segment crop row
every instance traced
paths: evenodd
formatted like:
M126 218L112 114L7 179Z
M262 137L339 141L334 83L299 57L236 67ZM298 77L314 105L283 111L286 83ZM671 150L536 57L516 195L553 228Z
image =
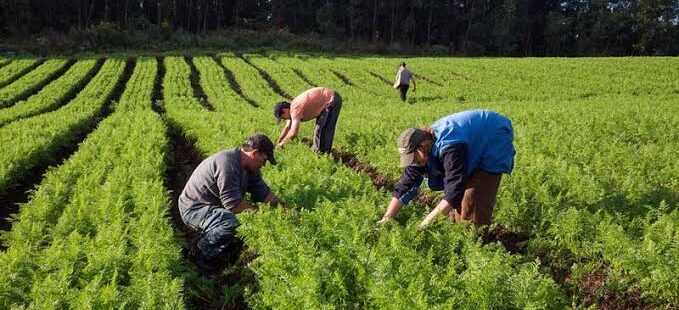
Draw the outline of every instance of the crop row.
M251 66L241 59L232 54L224 54L219 57L219 59L223 65L225 67L233 73L237 82L240 86L243 93L248 97L256 101L259 106L268 111L271 111L276 102L286 99L275 92L260 75L257 69ZM254 77L249 79L239 78L243 76L249 76Z
M277 152L279 165L265 169L264 177L278 194L299 212L286 212L261 206L258 214L242 214L241 234L245 236L247 245L261 255L250 265L257 276L257 290L247 289L248 303L254 308L362 308L411 308L492 306L509 305L516 307L559 307L563 301L561 293L553 281L538 272L535 264L523 262L497 247L481 247L470 232L456 226L446 226L446 233L418 233L415 228L417 217L412 211L405 227L391 226L381 231L375 231L374 222L388 198L373 188L369 178L338 164L330 156L319 156L303 144L293 144ZM186 119L183 125L205 155L241 143L250 133L261 132L276 136L278 129L268 108L258 109L247 107L245 102L229 102L234 96L208 91L215 88L228 89L229 85L222 83L221 87L204 87L208 99L217 105L234 106L234 113L196 113L192 119ZM243 93L264 107L272 105L270 96L259 96L261 88L248 88L260 77L233 71ZM165 58L168 78L180 66L181 59ZM230 70L229 63L223 63Z
M0 90L0 108L4 108L13 104L18 100L34 92L46 84L52 78L61 74L69 63L67 59L54 58L46 61L33 70Z
M342 93L345 103L337 133L337 146L357 155L394 178L398 176L397 157L393 149L394 137L404 128L426 124L451 112L472 108L489 108L508 115L515 124L517 153L515 173L503 181L496 209L496 220L503 225L533 235L528 247L533 256L547 258L550 267L572 273L568 285L576 297L582 293L579 281L602 270L607 276L607 291L621 295L628 291L641 292L653 302L677 304L679 282L667 274L678 266L672 257L678 257L676 238L661 237L658 230L674 236L677 232L677 180L676 153L678 137L675 128L679 127L674 99L627 95L634 90L601 88L602 95L565 103L559 97L562 90L555 88L557 98L540 102L533 101L489 102L466 102L462 105L455 100L453 87L450 95L435 99L435 106L422 102L406 108L355 87L334 84L330 74L320 75L318 68L332 68L333 62L322 59L301 60L293 57L278 57L277 61L287 67L297 68L322 84L334 86ZM386 64L371 60L362 62L352 60L354 69L348 66L337 65L351 77L359 70L377 71ZM426 94L412 94L413 97L441 93L443 87L423 86L420 80L420 92L425 89ZM389 87L376 80L361 82L372 87ZM280 83L289 81L272 70L271 76ZM436 70L432 67L431 72L444 72L445 60ZM675 113L660 114L652 112L658 109ZM475 81L487 77L476 72ZM263 65L254 58L253 64Z
M9 249L0 255L0 304L5 306L47 309L75 308L168 309L183 308L180 249L166 215L169 204L169 197L163 185L163 176L166 169L165 156L169 147L166 128L161 118L151 110L151 95L157 68L156 60L152 58L140 58L127 88L113 114L101 122L98 127L80 146L79 150L62 165L49 171L34 193L30 202L23 205L10 233L5 238ZM117 73L112 76L103 75L108 83L115 84L124 66L124 61L108 60L101 72ZM111 88L101 84L97 87Z
M213 101L211 97L208 98L208 101L213 104L218 112L234 111L232 106L240 103L240 96L230 88L224 88L223 85L230 85L224 71L212 58L205 56L191 58L192 61L199 72L199 82L202 87L204 93L217 94L224 100Z
M339 57L331 60L336 64L341 63L349 64L354 68L368 69L392 81L398 65L403 59L408 64L408 68L415 73L430 79L444 86L452 97L475 102L504 102L520 100L576 100L592 97L609 95L650 96L664 98L677 95L677 89L676 70L673 70L679 63L676 57L596 58L576 59L554 58L497 59L474 59L417 57L409 59L380 57L354 58L345 58ZM432 84L422 79L418 79L423 86ZM313 63L323 58L307 58Z
M6 65L11 62L11 59L10 58L0 57L0 68Z
M94 125L95 117L101 114L106 103L123 73L125 66L125 60L112 58L106 61L99 72L77 96L67 104L54 111L8 124L0 129L0 148L4 150L0 154L0 192L5 192L10 184L24 176L32 169L50 162L59 150L71 145L77 137L85 133Z
M37 93L26 99L16 103L13 106L0 110L0 127L19 119L28 117L49 111L57 107L69 98L75 95L96 72L98 60L93 59L84 59L76 62L66 73L47 85Z
M0 69L0 87L4 87L12 82L27 72L31 70L41 62L41 60L37 58L24 58L20 59L16 59L11 62Z

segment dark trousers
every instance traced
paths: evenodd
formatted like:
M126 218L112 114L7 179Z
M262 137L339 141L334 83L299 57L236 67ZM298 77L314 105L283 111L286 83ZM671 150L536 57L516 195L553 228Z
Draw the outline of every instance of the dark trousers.
M239 241L235 236L239 223L234 213L221 206L206 206L208 205L196 209L180 210L181 217L185 224L200 233L200 235L195 245L203 259L209 262L214 262L223 261L234 255L238 255L240 250L239 246Z
M468 178L460 210L452 209L449 215L450 219L454 221L471 221L477 226L491 224L493 211L496 201L497 194L501 180L502 174L490 173L478 170ZM443 175L439 175L438 177L428 178L428 186L435 191L440 191L444 190L444 186Z
M400 93L400 99L405 102L406 98L406 95L409 88L409 85L407 84L402 84L397 87Z
M323 110L316 119L316 124L313 136L313 150L319 153L325 153L330 152L333 143L336 125L342 104L342 97L335 91L333 104L329 107Z

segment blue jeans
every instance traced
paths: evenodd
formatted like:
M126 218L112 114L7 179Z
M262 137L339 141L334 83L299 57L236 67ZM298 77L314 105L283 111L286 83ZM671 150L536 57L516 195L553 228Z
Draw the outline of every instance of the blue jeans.
M201 234L196 243L196 247L205 260L215 261L225 256L236 239L235 234L239 223L234 213L221 206L206 205L202 207L183 210L179 209L183 222Z

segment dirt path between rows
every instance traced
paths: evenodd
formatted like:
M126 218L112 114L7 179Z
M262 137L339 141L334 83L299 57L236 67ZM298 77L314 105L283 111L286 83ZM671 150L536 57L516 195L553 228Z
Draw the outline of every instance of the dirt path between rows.
M200 151L196 148L193 140L185 136L179 126L168 119L165 113L166 108L162 106L162 77L157 77L154 93L154 110L163 116L169 128L169 135L171 147L171 160L166 173L166 188L170 189L172 198L170 208L172 223L179 238L183 240L182 252L187 270L193 270L191 275L186 273L185 292L189 308L202 309L250 309L244 300L243 291L245 287L256 287L256 279L253 272L248 268L248 264L258 256L245 248L239 255L239 259L223 271L214 275L202 276L198 274L191 258L191 248L199 233L184 224L179 213L178 204L178 199L186 183L195 169L204 159ZM195 94L202 94L203 90L199 83L192 84ZM158 75L164 75L165 69L161 58L157 58L160 65Z
M208 101L207 97L200 86L199 79L199 73L193 62L192 58L185 56L185 62L190 65L191 71L190 79L192 87L194 91L194 97L198 99L201 106L211 112L215 111L214 105Z
M295 98L281 88L279 84L273 79L269 73L262 69L256 66L246 58L239 54L238 57L250 66L257 70L262 78L266 81L269 86L275 93L288 100L292 100Z
M549 274L567 293L568 297L572 298L576 293L580 295L579 304L586 306L596 304L602 309L652 309L642 297L640 293L634 290L624 292L620 297L611 293L603 294L598 290L605 284L606 274L600 270L586 277L578 286L579 292L569 290L570 266L567 267L552 269ZM529 253L525 245L531 236L522 232L515 232L496 224L489 230L484 231L480 237L483 244L488 244L498 242L510 253L527 257L532 261L538 258L549 265L549 261L544 256ZM335 161L343 164L354 171L368 175L377 191L390 192L398 181L380 172L373 166L360 160L355 154L333 148L331 154ZM411 203L433 209L441 199L432 195L419 194ZM311 146L311 140L307 138L302 138L301 142Z
M254 107L258 108L260 107L256 102L256 101L248 97L243 93L241 88L235 77L234 73L230 69L226 68L222 62L215 56L213 58L218 65L222 68L227 79L232 89L244 100Z
M0 231L10 231L12 226L11 217L19 211L19 205L26 203L31 199L31 190L37 188L42 180L45 173L50 167L61 165L77 151L80 143L86 139L87 135L96 129L98 124L112 113L111 107L113 103L118 101L134 69L135 63L134 59L128 59L123 74L113 90L106 100L107 104L104 105L99 115L90 120L84 129L72 136L68 144L54 150L50 161L42 163L32 169L25 175L8 187L7 191L0 195ZM6 245L0 244L0 251L6 251Z

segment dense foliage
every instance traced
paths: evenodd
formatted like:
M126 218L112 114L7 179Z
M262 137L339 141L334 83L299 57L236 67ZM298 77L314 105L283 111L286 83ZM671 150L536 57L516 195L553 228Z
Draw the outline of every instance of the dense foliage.
M51 110L58 107L71 96L80 91L87 81L96 73L97 65L97 61L93 59L84 59L77 62L65 73L44 87L38 92L25 100L13 103L11 107L0 110L0 127L19 119L28 117Z
M0 306L5 307L24 307L34 309L54 309L71 308L174 309L183 308L182 279L177 276L182 269L179 247L166 214L169 203L169 196L164 188L165 154L168 147L166 128L159 116L151 110L151 96L157 68L156 60L140 58L137 64L134 74L114 113L99 124L98 128L81 144L79 150L64 164L49 172L33 194L30 202L23 205L11 232L3 237L10 249L0 255ZM114 72L125 63L114 61L103 65L102 72Z
M0 192L5 192L10 184L25 175L33 168L51 161L53 156L61 149L66 146L71 145L76 137L86 132L93 124L94 118L102 113L103 109L123 72L125 65L125 60L112 58L107 60L100 71L77 96L67 104L54 111L8 124L0 129L0 148L4 151L0 152Z
M62 163L49 169L13 220L11 230L2 234L2 245L8 247L0 256L0 308L193 308L219 300L226 305L243 296L249 308L490 309L544 309L581 308L612 301L621 307L677 308L679 304L679 210L679 152L679 82L677 58L487 59L415 58L406 60L417 79L417 92L410 92L407 103L401 102L391 84L400 58L223 53L209 56L140 57L131 62L119 58L79 60L45 86L38 86L25 101L9 100L10 107L0 109L0 197L37 168L52 162L65 147L76 148L75 139L92 131ZM394 137L406 127L426 125L447 114L473 108L489 108L507 115L513 122L517 152L515 173L503 177L492 228L528 236L511 254L501 243L486 240L485 230L440 219L423 231L416 227L427 210L421 205L406 206L393 223L375 227L390 197L389 188L375 189L373 175L353 170L329 155L317 155L303 142L292 142L275 152L280 164L263 168L264 178L291 209L287 211L259 205L259 212L239 214L239 234L245 239L246 251L237 265L215 278L200 278L179 250L188 243L171 224L167 172L181 164L167 160L182 150L182 135L202 157L237 146L258 131L276 139L281 128L272 115L273 105L316 85L334 87L344 98L334 148L373 168L393 183L400 175ZM37 78L51 60L15 59L5 63L0 57L0 74ZM314 122L303 123L300 137L310 137ZM109 106L114 112L99 122ZM640 304L625 304L625 298L635 299ZM241 282L224 280L245 276ZM152 106L152 98L163 98Z
M74 36L86 38L78 42L92 47L133 48L153 42L184 42L188 48L194 41L184 31L195 33L225 30L281 31L301 35L317 34L316 38L306 42L310 47L332 49L332 45L321 46L317 39L334 38L334 42L353 41L369 42L376 51L409 47L411 51L425 51L463 55L505 55L522 56L545 55L676 55L679 51L679 2L675 0L558 0L488 0L482 1L460 0L321 0L280 0L272 1L250 0L200 0L186 1L154 0L53 0L1 0L0 5L0 34L20 37L29 34L65 33L70 31ZM222 41L236 48L242 43L257 42L258 36L244 35ZM286 36L268 36L260 44L277 44L266 40L286 41Z
M412 93L408 101L414 105L403 105L382 79L389 79L399 59L375 58L371 60L275 57L277 64L257 55L246 56L255 66L265 69L275 81L285 89L297 89L307 83L291 75L296 68L315 84L333 85L339 90L346 102L338 128L338 147L355 154L395 179L399 176L398 159L394 150L394 137L405 127L426 125L451 112L473 108L489 108L508 115L513 121L516 132L517 159L515 172L503 181L496 213L497 222L511 229L530 234L529 251L547 262L550 268L571 273L570 284L576 298L580 291L581 279L603 268L608 275L607 288L620 293L635 289L650 298L677 304L678 281L666 275L677 268L677 215L677 161L679 114L677 108L677 59L671 58L643 59L599 59L577 60L536 59L508 62L501 60L441 60L418 58L409 62L415 73L423 77L418 80L419 93ZM342 73L353 86L340 81L332 71ZM636 61L646 63L631 71ZM661 230L668 238L658 240Z

